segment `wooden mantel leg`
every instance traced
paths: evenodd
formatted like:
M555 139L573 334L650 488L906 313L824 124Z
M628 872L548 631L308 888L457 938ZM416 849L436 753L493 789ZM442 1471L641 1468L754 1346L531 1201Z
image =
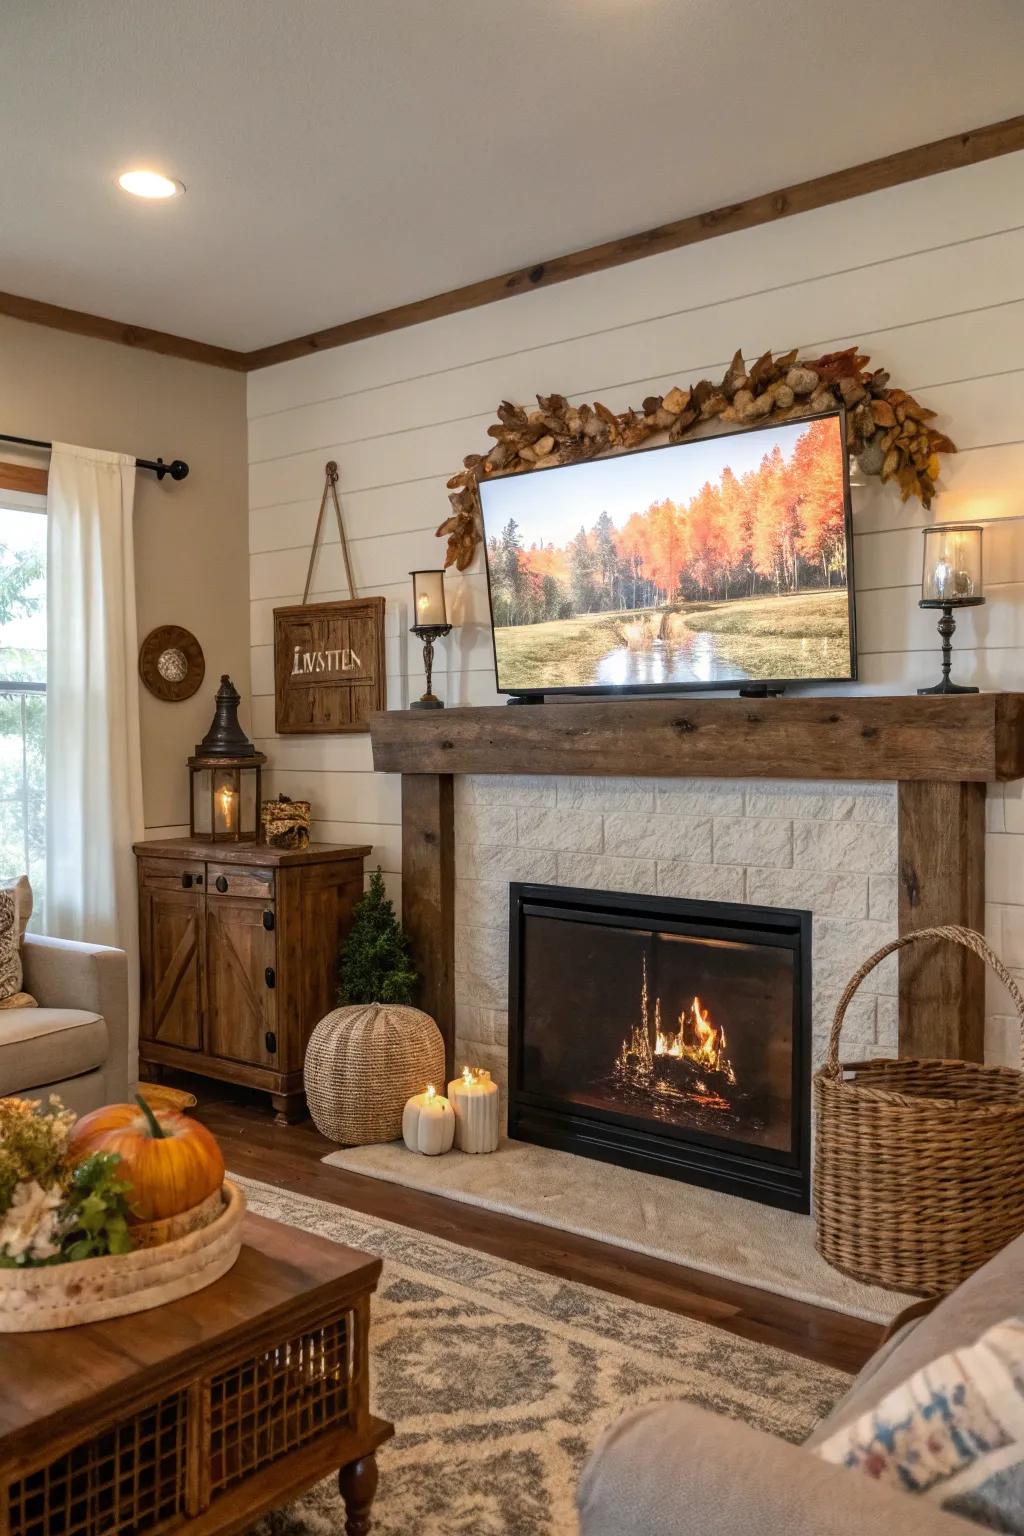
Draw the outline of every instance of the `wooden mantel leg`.
M985 785L981 783L900 781L898 792L899 934L935 925L953 923L984 931ZM984 1055L985 969L982 960L957 945L927 942L902 949L899 955L899 1052L902 1057L927 1057L981 1061Z
M413 962L422 979L419 1002L422 1009L434 1018L445 1040L447 1078L454 1074L454 809L452 775L403 774L402 779L402 922L410 940Z

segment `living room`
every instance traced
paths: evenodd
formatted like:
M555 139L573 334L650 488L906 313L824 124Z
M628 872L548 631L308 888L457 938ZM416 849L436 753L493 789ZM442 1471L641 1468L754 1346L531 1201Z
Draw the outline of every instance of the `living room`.
M1024 723L1021 538L1024 142L1019 83L1024 17L1006 0L860 7L562 3L555 6L172 4L15 0L4 26L5 228L0 250L0 1530L6 1536L176 1531L399 1536L658 1536L1024 1530Z

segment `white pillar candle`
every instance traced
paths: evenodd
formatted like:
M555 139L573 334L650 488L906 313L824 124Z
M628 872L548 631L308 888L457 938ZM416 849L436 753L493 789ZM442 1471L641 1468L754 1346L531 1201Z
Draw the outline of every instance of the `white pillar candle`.
M455 1114L456 1126L455 1144L458 1149L467 1153L493 1152L498 1145L499 1131L499 1107L498 1088L487 1070L467 1066L460 1077L449 1083L448 1094Z
M437 1093L433 1085L429 1085L423 1094L414 1096L407 1101L403 1111L402 1129L404 1144L411 1150L430 1156L446 1153L452 1148L456 1127L455 1115L448 1099Z

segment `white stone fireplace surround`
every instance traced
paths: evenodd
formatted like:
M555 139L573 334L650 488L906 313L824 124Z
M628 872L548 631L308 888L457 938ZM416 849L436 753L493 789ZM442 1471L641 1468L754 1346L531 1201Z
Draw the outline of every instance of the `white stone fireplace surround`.
M897 784L793 781L460 775L455 777L455 1058L489 1068L507 1094L509 881L804 909L812 912L812 1046L815 1065L821 1060L838 996L863 958L897 935ZM846 1058L897 1054L898 982L895 956L866 978L847 1015L843 1038Z

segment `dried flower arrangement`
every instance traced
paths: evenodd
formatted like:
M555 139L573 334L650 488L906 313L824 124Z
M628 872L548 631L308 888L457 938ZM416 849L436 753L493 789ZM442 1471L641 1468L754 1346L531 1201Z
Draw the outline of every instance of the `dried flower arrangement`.
M604 453L627 451L662 433L670 443L713 432L717 422L742 425L785 421L846 405L847 445L863 473L897 482L903 502L914 496L930 508L940 468L939 455L957 451L950 438L927 424L937 416L902 389L889 387L888 372L867 370L871 359L853 347L813 359L798 359L798 348L775 357L767 351L748 370L738 350L720 383L704 379L689 388L676 387L618 415L600 402L575 406L561 395L538 396L538 409L532 411L504 400L498 409L499 421L487 429L495 443L487 454L470 454L448 482L452 513L436 532L448 540L445 564L466 570L482 537L478 490L481 478L580 462Z
M41 1112L41 1102L14 1098L0 1099L0 1268L50 1265L110 1254L122 1254L131 1251L126 1198L131 1186L120 1177L120 1157L101 1151L75 1163L71 1154L71 1134L76 1118L54 1094L47 1110Z

